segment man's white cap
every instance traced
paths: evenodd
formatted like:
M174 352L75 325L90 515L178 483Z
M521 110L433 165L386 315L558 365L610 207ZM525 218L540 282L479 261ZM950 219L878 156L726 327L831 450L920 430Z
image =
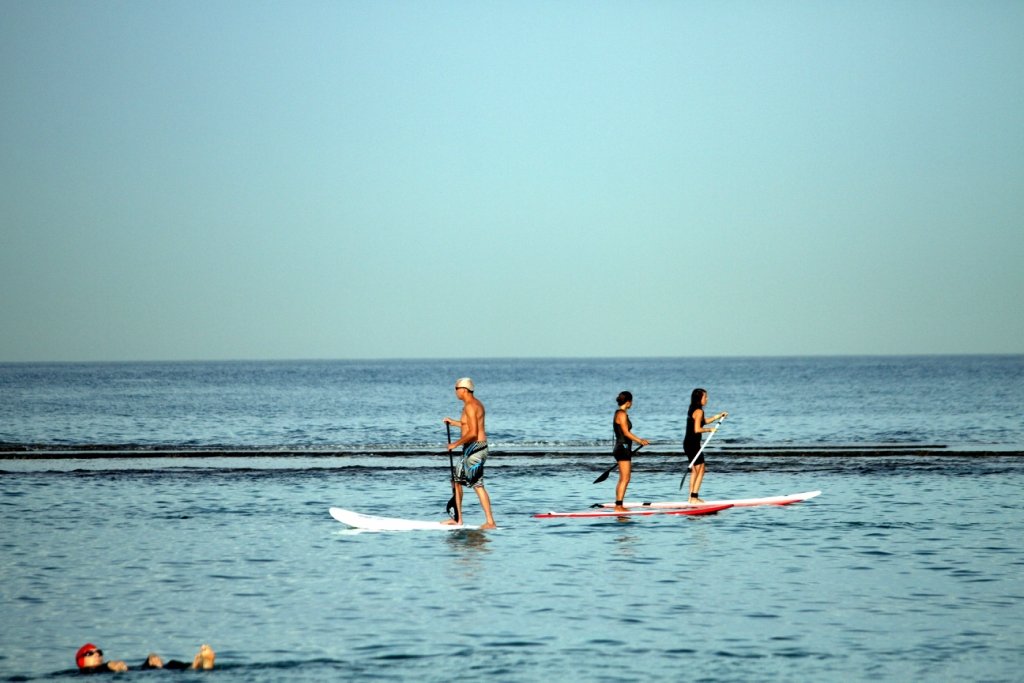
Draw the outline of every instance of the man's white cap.
M464 377L457 380L455 384L455 388L464 388L471 392L475 391L474 390L474 384L472 380L468 377Z

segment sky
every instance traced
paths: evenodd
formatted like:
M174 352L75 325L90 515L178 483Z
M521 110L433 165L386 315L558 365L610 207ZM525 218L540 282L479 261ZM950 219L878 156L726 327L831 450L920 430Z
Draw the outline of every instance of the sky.
M1024 3L1014 1L494 1L349 2L0 0L0 362L63 361L1024 353Z

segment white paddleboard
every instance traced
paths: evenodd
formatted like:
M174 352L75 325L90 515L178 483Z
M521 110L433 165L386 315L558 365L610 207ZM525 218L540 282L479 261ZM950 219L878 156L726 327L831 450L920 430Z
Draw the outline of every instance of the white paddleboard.
M788 505L805 501L821 495L821 491L815 491L768 497L726 500L709 500L702 503L690 503L685 501L647 502L625 502L623 506L630 510L634 508L675 509L684 508L692 506L721 505L729 505L735 507L747 507L773 505L777 506ZM614 503L601 503L599 508L614 508Z
M357 529L375 531L401 531L424 530L447 531L479 529L479 525L464 525L446 524L437 521L415 520L367 515L331 506L329 510L331 516L336 520L350 527Z

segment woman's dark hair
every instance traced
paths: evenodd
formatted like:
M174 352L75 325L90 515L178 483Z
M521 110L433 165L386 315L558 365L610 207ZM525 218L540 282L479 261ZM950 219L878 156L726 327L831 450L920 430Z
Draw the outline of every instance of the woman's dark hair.
M627 402L631 402L633 399L631 392L627 391L622 391L618 396L616 400L618 405L621 406Z
M692 391L691 396L690 404L687 415L692 415L694 410L701 408L701 403L703 396L707 393L705 389L701 388L696 388Z

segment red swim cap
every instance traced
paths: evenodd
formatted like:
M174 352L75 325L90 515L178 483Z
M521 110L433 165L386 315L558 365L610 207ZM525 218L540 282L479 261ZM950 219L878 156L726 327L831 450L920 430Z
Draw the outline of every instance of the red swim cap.
M89 651L98 649L93 643L88 643L79 648L76 654L76 664L79 669L84 668L83 663L85 653Z

